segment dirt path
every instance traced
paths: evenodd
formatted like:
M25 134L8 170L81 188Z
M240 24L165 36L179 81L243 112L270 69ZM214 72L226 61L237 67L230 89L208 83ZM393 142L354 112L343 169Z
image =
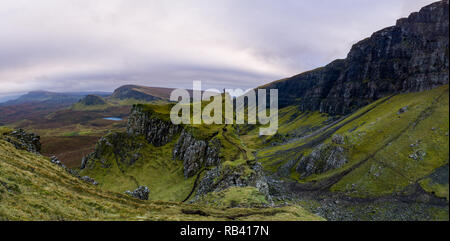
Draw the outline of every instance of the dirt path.
M195 182L194 180L194 184L190 192L186 198L182 201L184 203L185 202L191 197L198 185L198 181L199 181L201 174L207 169L203 169L201 170L200 170L196 177Z

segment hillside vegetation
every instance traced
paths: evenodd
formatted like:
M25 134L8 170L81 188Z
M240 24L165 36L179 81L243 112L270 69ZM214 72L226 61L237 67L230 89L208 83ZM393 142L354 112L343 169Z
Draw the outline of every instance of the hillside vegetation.
M399 191L411 184L418 182L430 191L432 186L437 189L445 189L445 184L431 184L423 180L437 168L448 165L449 144L448 139L449 124L448 113L448 85L431 90L417 93L401 94L385 98L371 104L350 115L341 118L330 125L327 116L312 112L300 113L297 118L285 118L292 115L289 107L280 111L281 119L280 125L289 129L280 128L279 135L285 138L293 135L293 133L309 130L320 129L320 131L300 138L291 138L287 141L273 146L267 145L258 152L258 160L262 162L265 169L270 172L275 172L292 159L297 159L296 163L291 164L291 171L287 178L297 180L301 182L317 182L348 171L342 178L331 187L332 191L344 192L353 196L364 197L376 197ZM299 161L299 156L305 156L322 143L331 143L332 136L337 134L344 137L349 161L341 168L320 174L312 175L306 178L300 178L295 169ZM447 192L439 191L433 192L437 195L448 199L448 188ZM255 130L245 137L249 140L257 139ZM315 116L318 121L312 124L310 119Z
M17 150L13 145L0 139L0 220L324 220L319 217L308 212L299 206L289 206L278 208L213 208L208 206L190 205L173 202L166 202L142 201L121 193L105 191L100 188L85 182L73 176L60 167L50 162L47 158L21 150Z
M151 191L150 200L185 201L194 198L198 182L204 177L206 172L211 171L216 165L227 169L238 169L245 173L252 173L251 169L248 163L254 160L253 154L243 145L233 126L221 125L189 125L173 126L170 122L169 113L172 105L139 104L133 107L132 113L138 113L136 119L140 120L135 126L136 130L130 131L134 126L132 122L128 122L127 132L112 132L104 136L97 144L93 153L87 157L87 165L80 173L93 177L99 182L99 186L107 190L121 192L134 189L142 185L149 187ZM212 164L207 164L204 158L206 146L218 145L212 152L217 153L208 158L214 159ZM174 150L185 148L186 156L174 157ZM141 126L155 126L154 132L149 133ZM168 139L169 141L161 143L155 140ZM165 130L160 133L159 128ZM145 138L152 135L152 139ZM148 122L152 124L142 124ZM173 136L168 134L173 132Z
M90 95L70 108L49 113L46 109L40 111L43 118L15 118L12 127L28 127L41 136L0 126L0 219L101 220L321 220L314 213L328 220L449 220L449 163L448 4L447 0L430 4L407 18L399 19L395 25L381 30L354 45L345 59L337 60L323 67L265 85L260 88L279 90L279 129L274 136L259 136L260 125L242 124L173 124L169 113L175 104L167 101L170 89L128 85L120 87L108 99ZM38 154L42 150L39 140L43 140L42 153L46 155L60 151L58 155L71 160L76 171L63 167L56 158L49 159ZM6 119L13 118L15 111L8 107ZM120 121L114 122L104 117L121 117ZM202 101L201 106L205 107L210 101Z

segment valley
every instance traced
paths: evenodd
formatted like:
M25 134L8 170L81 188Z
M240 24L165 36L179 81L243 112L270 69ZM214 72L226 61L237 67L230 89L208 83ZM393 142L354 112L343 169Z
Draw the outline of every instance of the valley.
M132 85L119 86L113 93L96 92L77 94L42 92L33 92L0 105L0 220L223 220L364 221L383 220L396 221L449 220L449 92L448 1L439 1L397 21L396 25L381 30L354 45L345 59L336 60L323 67L261 86L255 89L277 89L279 93L278 132L271 136L260 135L260 129L270 124L214 124L172 123L170 113L177 104L168 100L173 89ZM189 120L193 119L193 105L206 106L212 101L200 101L184 105L189 111ZM230 95L222 94L222 101L237 102Z

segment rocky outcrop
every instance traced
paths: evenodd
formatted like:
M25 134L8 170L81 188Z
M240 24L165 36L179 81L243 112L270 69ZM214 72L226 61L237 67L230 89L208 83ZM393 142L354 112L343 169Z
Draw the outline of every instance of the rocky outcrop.
M96 145L94 152L88 155L82 159L81 169L92 168L93 162L89 160L97 159L101 161L103 156L114 154L120 162L131 166L140 156L139 151L143 144L137 140L142 136L150 143L156 146L162 146L172 141L173 139L178 137L178 140L173 149L172 155L174 160L182 160L184 167L184 176L187 178L193 176L203 167L217 166L220 162L219 156L221 145L220 141L216 137L209 140L201 140L197 139L181 125L175 125L161 117L156 115L152 110L146 109L144 105L135 105L132 110L128 120L127 133L111 133L101 138Z
M65 168L65 165L63 164L62 163L56 156L51 156L50 158L50 162L57 165L62 167Z
M98 182L94 179L88 176L80 176L78 172L76 170L69 168L68 168L55 156L51 156L50 158L50 162L62 168L67 172L73 176L85 182L89 183L93 185L98 185Z
M143 139L139 140L139 138L133 136L126 133L120 133L114 132L106 135L100 138L95 147L94 151L83 158L81 165L81 170L86 168L91 169L94 167L95 160L98 160L100 165L105 168L112 164L104 158L110 155L114 155L115 160L121 163L129 166L135 163L140 157L140 150L143 145Z
M37 135L33 133L28 133L26 132L22 129L17 129L8 133L4 133L2 137L5 141L9 142L14 145L16 149L25 150L34 153L39 153L41 150L40 136Z
M449 4L447 0L434 3L421 9L420 12L412 13L409 17L398 20L396 25L374 33L371 37L361 41L353 46L346 59L335 61L324 67L272 83L260 88L279 89L279 105L282 107L297 103L302 111L311 110L337 115L347 114L379 98L400 92L421 91L449 83ZM302 99L298 104L297 99Z
M250 186L256 187L261 193L265 195L268 200L272 200L269 194L269 186L266 178L263 172L262 167L260 163L257 162L252 164L244 164L235 166L221 165L214 168L207 172L201 180L198 186L196 198L195 196L194 201L199 197L207 193L215 191L215 192L227 189L227 188L235 186L241 187Z
M219 158L221 143L216 137L209 141L201 140L196 139L192 134L185 130L183 130L173 150L173 159L179 160L183 161L184 171L184 175L186 178L190 177L194 175L204 166L208 167L211 166L217 166L220 162L220 158Z
M88 176L83 176L81 177L80 178L80 179L93 185L97 185L99 184L95 181L96 180Z
M179 125L175 125L170 122L170 120L164 120L155 116L153 111L149 109L144 109L144 105L134 105L131 111L130 115L128 119L127 129L127 133L135 135L144 135L148 142L156 146L162 146L173 140L174 137L182 130L183 126Z
M319 145L312 153L306 156L301 159L299 164L295 170L300 174L302 178L309 176L313 174L319 174L324 172L342 167L348 160L346 153L347 152L344 146L345 142L345 138L340 135L334 135L332 138L332 142Z
M205 166L208 167L220 165L221 161L219 154L220 156L221 143L219 139L215 138L213 138L213 139L209 141L207 147L205 155Z
M139 186L138 188L133 191L125 191L125 194L127 194L136 198L143 200L147 200L149 199L149 195L150 191L148 187L146 186Z

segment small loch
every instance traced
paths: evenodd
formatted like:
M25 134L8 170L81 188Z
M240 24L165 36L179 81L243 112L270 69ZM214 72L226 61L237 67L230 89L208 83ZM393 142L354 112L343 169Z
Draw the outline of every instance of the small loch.
M121 121L122 119L123 118L115 117L106 117L102 119L104 119L114 121Z

